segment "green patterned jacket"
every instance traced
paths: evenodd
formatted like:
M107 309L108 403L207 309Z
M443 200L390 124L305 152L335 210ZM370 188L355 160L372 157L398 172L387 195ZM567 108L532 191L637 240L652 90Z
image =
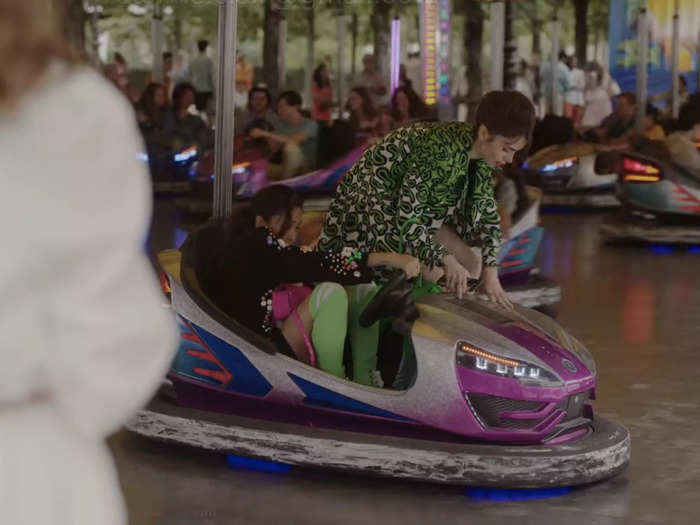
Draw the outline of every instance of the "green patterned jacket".
M494 193L492 169L484 160L475 159L470 162L469 153L474 137L473 127L459 122L415 124L396 130L367 150L339 185L327 216L319 246L322 251L339 251L347 245L365 251L400 251L402 241L405 250L431 267L441 264L448 250L434 240L434 234L444 224L451 226L469 244L480 241L485 266L496 266L501 239L499 217Z

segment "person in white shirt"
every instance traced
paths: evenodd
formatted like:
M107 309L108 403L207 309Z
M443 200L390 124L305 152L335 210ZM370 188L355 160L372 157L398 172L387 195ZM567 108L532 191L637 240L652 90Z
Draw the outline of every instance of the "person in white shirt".
M163 298L143 247L151 212L150 177L137 156L143 149L130 103L97 72L72 63L41 0L4 0L0 22L0 61L4 66L0 74L0 151L3 161L0 198L0 237L4 246L0 262L0 362L0 501L3 525L127 525L127 516L114 466L104 439L129 419L150 398L162 380L175 351L177 331L173 318L162 306Z
M209 105L214 93L215 78L213 61L206 55L209 44L207 40L199 40L197 44L199 52L197 56L190 61L188 68L189 81L194 86L196 94L195 104L198 111L205 112L209 109Z
M577 56L570 56L568 62L569 70L569 83L565 95L565 116L570 117L575 128L577 127L582 118L585 106L584 93L586 82L584 71L578 67Z
M593 68L586 73L586 88L584 92L585 107L579 127L580 130L595 128L601 125L602 121L613 112L613 108L612 101L608 92L602 85L602 72Z

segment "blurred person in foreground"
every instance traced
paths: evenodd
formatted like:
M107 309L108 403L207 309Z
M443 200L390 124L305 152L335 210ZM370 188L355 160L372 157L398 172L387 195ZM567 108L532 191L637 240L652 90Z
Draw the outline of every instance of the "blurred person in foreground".
M162 304L153 271L142 250L150 212L149 177L137 156L142 149L131 106L100 74L73 63L64 50L42 0L6 0L0 4L0 63L0 153L5 159L0 197L0 236L3 240L3 254L0 258L0 326L3 336L0 346L0 489L1 522L14 525L126 525L127 519L115 469L104 439L128 420L153 394L166 371L175 348L175 325Z

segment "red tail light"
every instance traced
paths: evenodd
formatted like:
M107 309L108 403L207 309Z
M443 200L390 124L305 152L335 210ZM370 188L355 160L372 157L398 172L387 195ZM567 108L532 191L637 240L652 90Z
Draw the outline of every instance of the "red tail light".
M159 279L161 288L163 292L164 293L168 295L171 294L171 290L170 283L169 279L167 275L164 271L161 271L159 275Z
M627 157L623 159L623 170L622 177L624 182L628 182L649 183L661 181L661 173L659 169L651 164Z

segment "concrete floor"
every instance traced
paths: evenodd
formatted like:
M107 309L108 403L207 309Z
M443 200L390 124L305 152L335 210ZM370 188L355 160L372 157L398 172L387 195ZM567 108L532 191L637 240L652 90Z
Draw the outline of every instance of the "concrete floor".
M647 248L600 246L596 232L603 214L576 214L542 216L547 233L540 255L542 272L557 279L564 288L559 320L593 352L599 368L597 412L625 423L632 433L632 462L625 474L606 482L574 490L566 496L546 500L519 502L474 501L465 496L463 489L374 479L298 469L282 476L228 469L224 457L195 450L157 444L121 431L111 441L133 524L201 525L226 524L430 524L450 521L492 525L504 523L589 524L698 524L700 481L700 423L700 365L700 286L698 282L700 255L681 250L665 255L655 255ZM160 206L156 231L150 242L154 249L171 246L182 239L166 206Z

